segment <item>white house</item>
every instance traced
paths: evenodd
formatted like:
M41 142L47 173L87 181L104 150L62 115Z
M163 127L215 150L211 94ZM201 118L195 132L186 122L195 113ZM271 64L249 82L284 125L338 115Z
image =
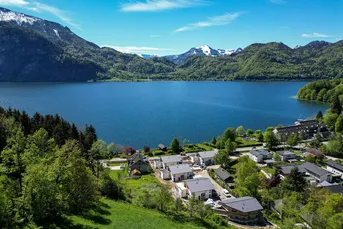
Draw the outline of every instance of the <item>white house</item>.
M218 152L218 150L214 150L212 151L206 151L200 152L198 153L200 160L200 164L203 165L201 164L209 165L213 165L214 163L214 158L215 156Z
M193 177L193 171L191 167L187 164L176 164L178 165L173 165L169 166L169 168L171 179L172 181L176 182L185 180L190 179Z
M199 165L200 163L200 159L198 153L187 153L186 155L192 163L192 164L196 164Z
M202 178L190 179L192 180L187 180L184 182L187 189L187 194L189 198L192 198L193 194L194 195L196 200L206 200L213 197L212 196L215 194L215 189L212 183L209 178L205 178L201 177Z
M261 149L257 150L253 150L255 149L251 150L249 155L250 159L251 159L257 163L260 163L264 161L265 160L272 159L272 154L266 151Z
M161 157L161 161L163 169L167 169L168 167L173 165L182 164L182 157L181 159L180 155L174 155L170 156L165 156Z
M328 160L327 163L327 170L332 173L338 175L340 175L343 179L343 165L337 162L332 160Z
M171 178L170 175L169 171L165 169L160 169L160 175L162 179L167 180Z
M276 152L280 155L281 161L286 161L295 159L296 157L295 153L294 153L290 151L278 151L280 152Z
M184 183L180 182L182 183L176 183L176 188L178 196L178 197L183 198L187 197L187 189L184 185Z

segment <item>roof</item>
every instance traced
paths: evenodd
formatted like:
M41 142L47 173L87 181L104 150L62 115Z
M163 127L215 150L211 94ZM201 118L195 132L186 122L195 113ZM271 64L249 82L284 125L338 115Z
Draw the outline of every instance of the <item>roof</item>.
M327 163L327 165L333 168L342 172L343 172L343 165L337 162L332 160L328 160Z
M214 171L220 179L224 181L225 180L231 177L233 177L228 171L222 168L217 168L219 169L214 169Z
M343 186L338 184L335 185L323 187L325 189L330 193L335 194L335 193L343 195Z
M166 148L166 146L162 144L159 144L158 147L162 149L165 148Z
M309 126L314 125L318 125L318 122L315 120L297 120L295 123L295 125Z
M297 168L298 168L298 171L302 173L305 173L306 171L303 167L294 165L288 165L286 166L282 166L281 169L281 173L285 175L289 175L291 173L292 169Z
M173 174L187 173L191 173L193 171L191 167L187 164L181 164L177 165L169 166L170 173Z
M198 153L201 158L213 158L217 153L217 151L202 151L204 152L200 152Z
M135 153L129 158L128 159L128 166L130 167L140 161L147 164L148 163L146 157L141 154L136 152L137 153Z
M328 182L328 181L324 181L320 183L316 186L319 187L326 187L330 186L337 185L336 183L334 184Z
M210 190L214 190L215 188L209 178L195 178L197 179L186 180L185 182L187 186L191 193L205 191Z
M165 156L161 157L162 162L165 163L181 162L182 160L180 156L181 155L173 155L171 156Z
M305 169L309 172L316 175L321 176L329 173L328 171L314 164L309 162L305 162L305 163L299 166L299 167L303 167Z
M251 150L250 153L255 156L257 157L260 156L266 156L270 154L270 153L262 149L258 149L260 150Z
M230 199L224 200L218 203L223 204L229 207L244 213L251 212L259 211L263 210L263 208L256 198L250 197L241 197L243 198Z
M322 157L323 155L323 154L320 150L313 148L308 148L303 152L307 153L306 152L311 154L316 157Z
M133 171L132 170L130 174L133 175L137 174L141 174L141 172L139 170L135 169Z
M296 154L291 151L280 151L278 152L277 153L282 156L290 155L294 155Z
M130 158L127 159L129 160L135 163L135 162L140 161L146 161L146 157L141 154L138 152L134 153Z

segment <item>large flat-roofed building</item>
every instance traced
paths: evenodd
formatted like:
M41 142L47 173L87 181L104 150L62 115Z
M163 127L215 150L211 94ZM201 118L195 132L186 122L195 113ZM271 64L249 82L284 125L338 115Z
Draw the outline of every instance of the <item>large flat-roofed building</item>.
M295 133L296 134L300 135L302 133L304 134L305 138L310 138L314 136L315 134L320 133L322 128L323 128L323 125L318 123L316 120L298 120L291 126L279 127L274 129L273 131L282 141L286 141L290 135Z

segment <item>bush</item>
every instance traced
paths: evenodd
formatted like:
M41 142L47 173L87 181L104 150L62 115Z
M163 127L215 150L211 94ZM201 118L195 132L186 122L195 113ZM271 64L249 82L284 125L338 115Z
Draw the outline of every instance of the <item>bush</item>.
M150 147L148 146L144 146L144 152L146 153L150 152Z

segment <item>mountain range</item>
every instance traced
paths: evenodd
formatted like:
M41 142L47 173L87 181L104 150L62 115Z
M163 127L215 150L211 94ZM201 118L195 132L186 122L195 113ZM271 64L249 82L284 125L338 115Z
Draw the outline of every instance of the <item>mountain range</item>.
M68 28L56 23L9 10L0 7L0 81L23 81L56 82L110 80L140 80L148 78L154 80L306 80L343 77L343 41L332 43L317 41L293 49L282 43L272 42L264 44L253 44L243 49L231 50L212 49L208 46L200 46L191 49L187 52L179 55L162 57L147 56L143 58L137 55L121 53L111 48L101 47L78 36Z
M185 61L190 57L195 56L210 56L215 57L224 56L228 56L237 54L243 51L241 48L234 50L233 49L229 50L218 49L214 49L206 45L202 45L204 46L200 46L192 48L188 51L182 54L178 55L174 55L164 56L164 58L168 59L175 63L176 64L181 64Z

